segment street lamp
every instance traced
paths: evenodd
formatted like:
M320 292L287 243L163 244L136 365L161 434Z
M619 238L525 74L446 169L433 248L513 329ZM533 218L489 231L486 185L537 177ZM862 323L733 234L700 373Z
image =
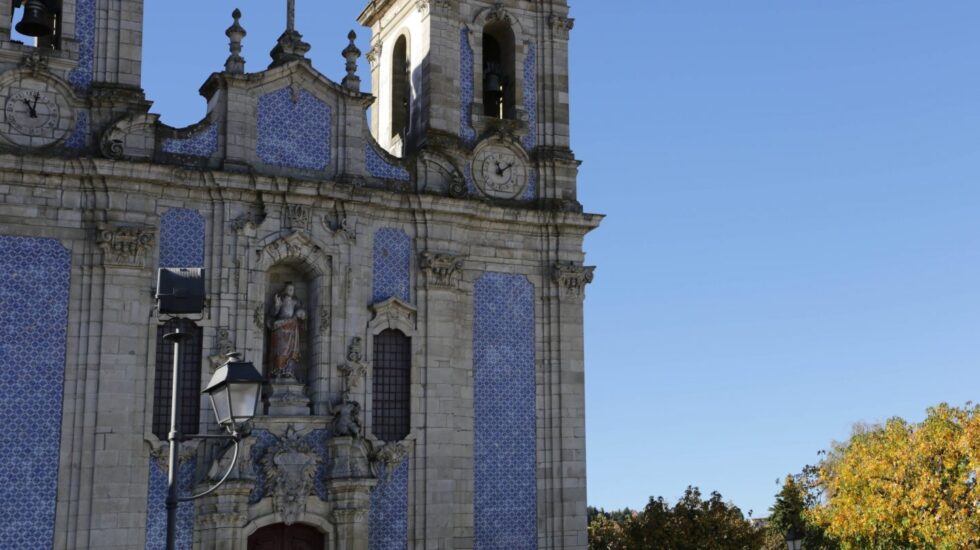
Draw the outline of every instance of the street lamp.
M803 546L803 535L799 532L792 528L787 532L786 536L787 550L802 550Z
M229 354L224 365L218 368L203 393L208 394L212 404L218 424L225 428L227 434L183 436L180 432L180 345L189 338L190 334L181 332L178 326L174 333L165 334L164 341L173 344L173 366L171 390L170 430L168 434L169 448L166 539L166 550L174 550L176 546L176 519L178 503L191 501L207 495L216 490L225 482L237 463L241 436L238 429L254 417L264 379L251 363L242 361L241 354ZM202 493L185 497L179 497L176 476L180 442L194 439L210 439L231 440L234 444L234 453L228 469L217 483ZM203 270L171 269L162 268L158 277L157 299L159 313L169 316L201 313L206 305Z

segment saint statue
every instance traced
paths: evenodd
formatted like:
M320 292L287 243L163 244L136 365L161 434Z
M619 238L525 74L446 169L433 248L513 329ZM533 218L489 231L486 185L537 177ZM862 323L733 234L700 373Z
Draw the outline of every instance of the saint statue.
M272 377L279 379L294 379L302 358L301 349L301 335L307 314L300 301L295 295L295 285L291 282L287 282L282 290L275 294L270 312L268 325L271 332Z

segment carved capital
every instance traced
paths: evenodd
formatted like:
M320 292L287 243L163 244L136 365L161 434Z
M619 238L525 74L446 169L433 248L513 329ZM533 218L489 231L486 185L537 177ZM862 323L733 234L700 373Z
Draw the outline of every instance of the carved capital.
M331 513L331 519L334 524L348 524L362 522L367 519L368 511L363 509L358 509L344 508L342 509L334 509Z
M556 37L568 40L570 32L574 27L575 19L555 14L551 14L548 19L551 28Z
M251 208L240 214L231 221L231 226L234 231L240 231L248 227L254 229L260 226L266 220L266 215L264 205L259 204Z
M426 251L421 254L420 267L424 273L428 282L431 287L458 289L465 262L466 256L431 252Z
M105 266L129 267L142 268L146 266L146 260L156 238L156 229L149 227L98 224L97 242L104 254L104 262Z
M375 451L372 458L372 470L377 477L381 478L381 467L384 466L383 473L385 480L389 479L397 467L409 457L409 446L407 442L402 441L389 443L384 445Z
M383 49L382 43L378 42L377 44L373 45L371 49L366 53L366 58L371 66L373 68L377 67L381 60Z
M593 281L595 268L594 266L584 266L578 265L572 262L557 262L553 269L553 279L559 287L561 293L563 297L583 297L585 288L589 284Z

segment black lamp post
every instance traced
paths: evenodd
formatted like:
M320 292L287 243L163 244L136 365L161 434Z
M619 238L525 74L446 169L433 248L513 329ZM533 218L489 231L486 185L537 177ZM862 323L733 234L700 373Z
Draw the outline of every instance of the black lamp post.
M226 363L216 371L204 392L209 395L218 424L225 428L227 434L183 436L180 432L180 345L191 335L180 332L179 326L176 331L164 336L164 340L173 344L173 371L172 376L170 429L168 434L169 448L166 539L166 550L174 550L176 546L176 517L178 504L200 498L218 489L227 479L237 462L241 437L238 428L254 417L264 379L251 363L241 361L241 354L229 354ZM234 454L228 470L216 484L200 494L184 497L179 496L176 476L180 442L194 439L221 439L234 441ZM200 314L205 306L203 269L161 269L158 278L157 296L159 312L163 315Z
M803 546L803 534L791 528L786 535L787 550L802 550Z

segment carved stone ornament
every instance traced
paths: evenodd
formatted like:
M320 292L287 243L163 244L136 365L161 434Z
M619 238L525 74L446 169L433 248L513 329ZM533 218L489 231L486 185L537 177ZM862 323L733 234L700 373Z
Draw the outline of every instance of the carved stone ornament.
M424 15L428 13L430 10L435 10L441 12L446 12L451 8L453 4L452 0L416 0L416 7L418 12Z
M256 251L257 259L261 265L270 266L289 260L296 260L309 266L319 275L324 274L329 265L329 257L324 250L311 240L304 231L295 231L290 234L277 239Z
M234 352L234 343L231 338L229 329L224 327L219 327L216 332L215 341L215 353L208 358L212 365L215 369L223 365L227 360L228 355Z
M553 272L553 279L558 285L563 296L576 297L580 297L584 296L585 287L593 281L595 268L594 266L584 266L578 265L572 262L559 262L555 264Z
M335 437L360 437L362 429L360 417L361 411L361 405L357 402L346 399L339 404L333 407L333 412L332 435Z
M37 48L32 48L30 52L24 55L21 60L20 66L31 71L32 74L36 76L40 72L48 70L48 58L42 53L44 50Z
M99 224L97 230L97 242L104 253L104 263L108 266L130 267L141 268L146 267L146 260L156 238L156 232L154 228L133 226L115 226Z
M284 436L271 448L267 451L262 459L262 465L267 481L267 486L271 491L273 498L273 508L281 515L284 525L291 525L299 521L305 509L307 496L311 494L314 488L314 479L318 463L318 457L316 451L308 441L290 426Z
M336 239L340 239L345 240L350 243L356 243L356 233L354 229L354 224L350 222L347 216L339 213L335 215L328 215L321 218L322 226Z
M266 324L266 307L263 303L258 305L253 308L253 322L256 327L260 330L265 330Z
M570 31L574 28L575 19L566 17L555 14L551 14L548 19L551 28L556 36L568 40Z
M267 216L263 205L259 204L250 208L233 219L231 225L232 229L239 232L245 228L250 228L254 229L260 226L265 220Z
M383 50L382 43L378 42L371 48L366 55L366 59L367 59L372 68L377 66L381 59L382 52Z
M431 252L422 252L420 260L420 267L425 274L430 286L442 288L457 289L461 278L466 256Z
M284 213L283 218L285 227L295 230L303 230L307 231L310 229L311 217L310 207L299 205L287 204L284 208Z
M362 338L358 337L353 337L348 348L347 360L353 362L360 362L363 356L362 347Z
M369 325L369 329L374 333L387 329L399 330L405 334L411 336L415 331L416 313L416 309L395 297L393 297L382 302L372 305L370 309L374 312L374 316Z
M329 332L331 325L332 314L331 309L329 306L324 305L319 308L319 325L318 327L321 334L325 334Z
M386 444L378 449L374 454L372 464L372 471L376 477L381 477L381 466L384 466L384 474L386 480L390 479L394 471L409 456L409 448L407 442L395 442Z
M156 139L155 134L159 115L146 113L128 116L114 123L104 132L100 141L100 150L106 158L117 160L125 158L140 159L151 159L154 155Z
M512 20L510 15L501 2L497 2L494 6L490 8L486 15L486 22L490 23L499 21L504 23L511 24Z

